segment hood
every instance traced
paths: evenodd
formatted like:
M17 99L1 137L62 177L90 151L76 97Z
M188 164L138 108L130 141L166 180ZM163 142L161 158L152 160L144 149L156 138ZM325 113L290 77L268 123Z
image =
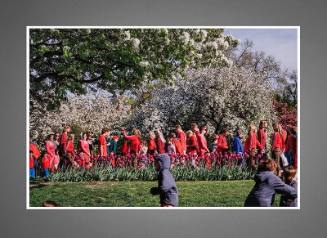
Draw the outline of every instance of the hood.
M259 172L256 174L254 178L255 182L262 182L268 178L269 177L273 175L273 172L269 171L262 171L260 172Z
M157 155L155 159L159 162L160 168L161 170L165 169L169 169L170 167L170 158L168 154L164 153L162 154Z

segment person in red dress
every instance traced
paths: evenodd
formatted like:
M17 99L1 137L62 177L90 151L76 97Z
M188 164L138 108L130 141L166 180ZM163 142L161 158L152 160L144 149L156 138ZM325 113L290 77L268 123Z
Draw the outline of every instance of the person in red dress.
M285 145L284 145L282 132L280 131L281 127L280 127L279 123L275 123L274 122L273 127L274 132L273 132L271 141L272 143L271 149L273 157L277 164L277 168L278 174L280 173L281 169L281 156L283 152L284 148Z
M166 152L165 148L166 144L166 141L162 133L161 129L158 129L154 132L156 132L156 145L157 151L160 155L161 154Z
M186 142L187 144L187 154L191 155L194 156L192 155L197 155L198 149L199 148L197 138L195 134L194 135L193 131L189 130L186 134L187 138Z
M78 165L75 160L75 150L74 141L75 137L74 134L70 134L68 138L66 149L67 157L68 161L70 164L71 165L75 167L78 167Z
M180 124L177 124L176 127L176 133L177 137L179 140L181 144L182 148L182 155L185 155L186 153L186 135L184 131L183 132L182 128Z
M42 166L44 170L45 168L45 173L47 176L50 168L51 172L55 172L59 163L59 156L56 151L56 145L54 141L54 134L50 134L45 142L46 153L44 155L42 159Z
M216 151L219 153L223 153L227 152L229 147L228 148L227 135L227 128L223 128L221 133L217 136L216 137Z
M29 146L29 163L30 173L30 177L35 178L36 174L36 168L38 163L38 159L40 156L40 152L37 145L36 144L31 142Z
M102 159L103 159L107 158L108 155L107 150L107 142L106 138L109 136L110 132L108 128L103 128L101 132L101 134L98 138L98 156Z
M83 133L81 138L78 143L78 150L79 156L81 160L81 166L85 167L86 168L91 168L92 166L92 164L90 158L91 154L90 153L89 147L89 143L87 139L87 133Z
M37 175L36 170L37 172L38 163L39 165L38 160L40 156L40 151L36 143L31 142L29 146L30 156L30 171L33 168L32 174L34 174L35 175L31 177L35 177ZM32 166L33 163L33 167ZM34 161L31 161L32 160Z
M204 157L205 153L208 153L209 151L208 147L207 146L207 142L205 136L200 131L197 124L196 123L192 123L191 126L193 132L196 136L198 144L198 153L199 157Z
M260 152L261 153L265 153L266 149L267 137L267 130L268 124L266 120L261 120L259 124L259 128L257 137L260 144L259 148Z
M245 141L244 150L249 156L249 159L251 167L255 169L258 164L258 161L256 161L256 153L258 148L261 148L261 145L257 138L256 133L256 128L254 125L250 125L248 131L248 135Z
M181 140L177 137L175 133L171 133L170 136L171 140L174 145L176 150L176 154L179 155L183 155L184 153L184 149L182 145Z
M152 131L150 131L149 134L148 149L147 151L149 155L153 155L155 154L157 150L156 141L156 137L154 132Z
M134 167L137 168L138 161L137 159L140 153L142 141L141 138L141 131L135 128L132 131L132 135L127 135L126 131L123 131L124 137L124 139L130 142L130 152L132 156Z
M71 127L69 125L65 125L63 131L60 137L60 143L59 152L60 156L66 156L66 151L68 139L68 135L71 131Z

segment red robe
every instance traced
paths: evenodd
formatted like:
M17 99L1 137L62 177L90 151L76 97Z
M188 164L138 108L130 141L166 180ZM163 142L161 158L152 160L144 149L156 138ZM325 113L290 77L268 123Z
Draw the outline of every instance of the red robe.
M198 147L198 142L196 136L197 135L194 135L190 136L187 140L187 153L190 154L196 154L198 151L199 145Z
M121 151L122 149L122 155L127 155L129 152L128 141L125 139L123 139L122 146Z
M260 150L262 150L266 149L267 138L267 134L265 129L264 128L260 128L258 131L258 140L260 144Z
M44 168L48 168L53 169L55 164L59 163L59 157L60 156L56 155L56 145L53 141L49 141L49 140L45 142L45 144L46 152L42 159L42 167Z
M279 149L279 150L283 150L284 146L283 144L283 140L282 136L280 132L275 132L273 133L272 144L272 148L271 148L273 151Z
M184 132L184 131L181 130L181 131L176 132L177 136L179 139L180 140L183 151L182 155L183 153L184 155L187 147L186 146L186 136Z
M157 152L160 154L165 153L165 144L161 139L159 136L156 141Z
M82 140L79 140L78 147L79 154L81 159L82 159L83 163L83 164L91 162L90 161L90 153L88 141L84 140L80 139Z
M249 152L254 150L255 151L259 146L259 149L261 145L257 138L256 133L252 132L251 132L249 136L247 138L245 142L244 149L245 152L248 153L249 153Z
M195 133L197 138L198 144L198 152L199 156L205 156L203 155L207 152L209 152L209 150L207 146L207 142L205 136L198 131L200 130L195 131Z
M98 148L99 152L98 151L99 155L99 156L103 157L107 157L108 153L107 155L107 144L106 139L104 135L100 135L98 139L99 144L98 142L98 144L99 148L98 146L99 150ZM102 148L103 153L101 156L101 149Z
M38 159L40 155L40 152L36 144L32 143L30 143L30 152L32 152L32 155L34 159Z
M32 153L29 157L29 168L34 168L34 159Z
M148 150L156 150L156 144L155 139L149 139L148 146Z
M130 152L133 153L139 153L141 148L141 140L138 136L134 135L130 135L130 136L125 135L124 138L129 141L130 141Z
M63 132L61 136L60 137L60 145L64 152L66 152L67 147L68 137L67 132Z
M228 146L227 139L225 135L221 134L222 135L218 135L217 140L217 152L226 152L224 151L228 150Z
M74 144L73 140L69 140L67 143L67 145L66 149L67 153L69 153L73 155L74 155Z
M176 152L177 154L182 155L184 154L184 149L180 140L181 139L175 138L173 141L174 146L175 144Z

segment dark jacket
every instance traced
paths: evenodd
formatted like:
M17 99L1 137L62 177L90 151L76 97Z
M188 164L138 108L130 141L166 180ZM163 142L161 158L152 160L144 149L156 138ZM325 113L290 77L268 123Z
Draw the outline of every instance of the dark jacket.
M163 154L159 154L155 159L159 162L160 168L158 176L158 187L152 189L151 193L154 194L159 194L160 196L160 202L161 206L170 205L174 206L178 206L178 192L176 184L174 179L169 169L170 169L170 157L165 153Z
M283 195L281 196L280 205L282 207L296 207L297 205L297 201L296 197L295 199L291 196L287 195ZM296 181L292 181L289 185L294 188L295 188L296 192L297 190L297 183Z
M245 207L271 207L275 193L279 193L283 195L286 195L292 198L297 198L297 193L296 189L286 184L277 176L273 172L269 171L261 171L256 174L254 179L256 183L247 198L245 202Z

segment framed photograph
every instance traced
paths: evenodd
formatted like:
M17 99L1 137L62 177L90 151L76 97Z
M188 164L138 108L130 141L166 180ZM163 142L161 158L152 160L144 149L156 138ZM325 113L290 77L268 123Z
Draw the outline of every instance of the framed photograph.
M273 209L300 209L300 102L298 98L300 90L300 26L82 26L27 26L26 31L26 83L27 87L26 166L26 209Z

